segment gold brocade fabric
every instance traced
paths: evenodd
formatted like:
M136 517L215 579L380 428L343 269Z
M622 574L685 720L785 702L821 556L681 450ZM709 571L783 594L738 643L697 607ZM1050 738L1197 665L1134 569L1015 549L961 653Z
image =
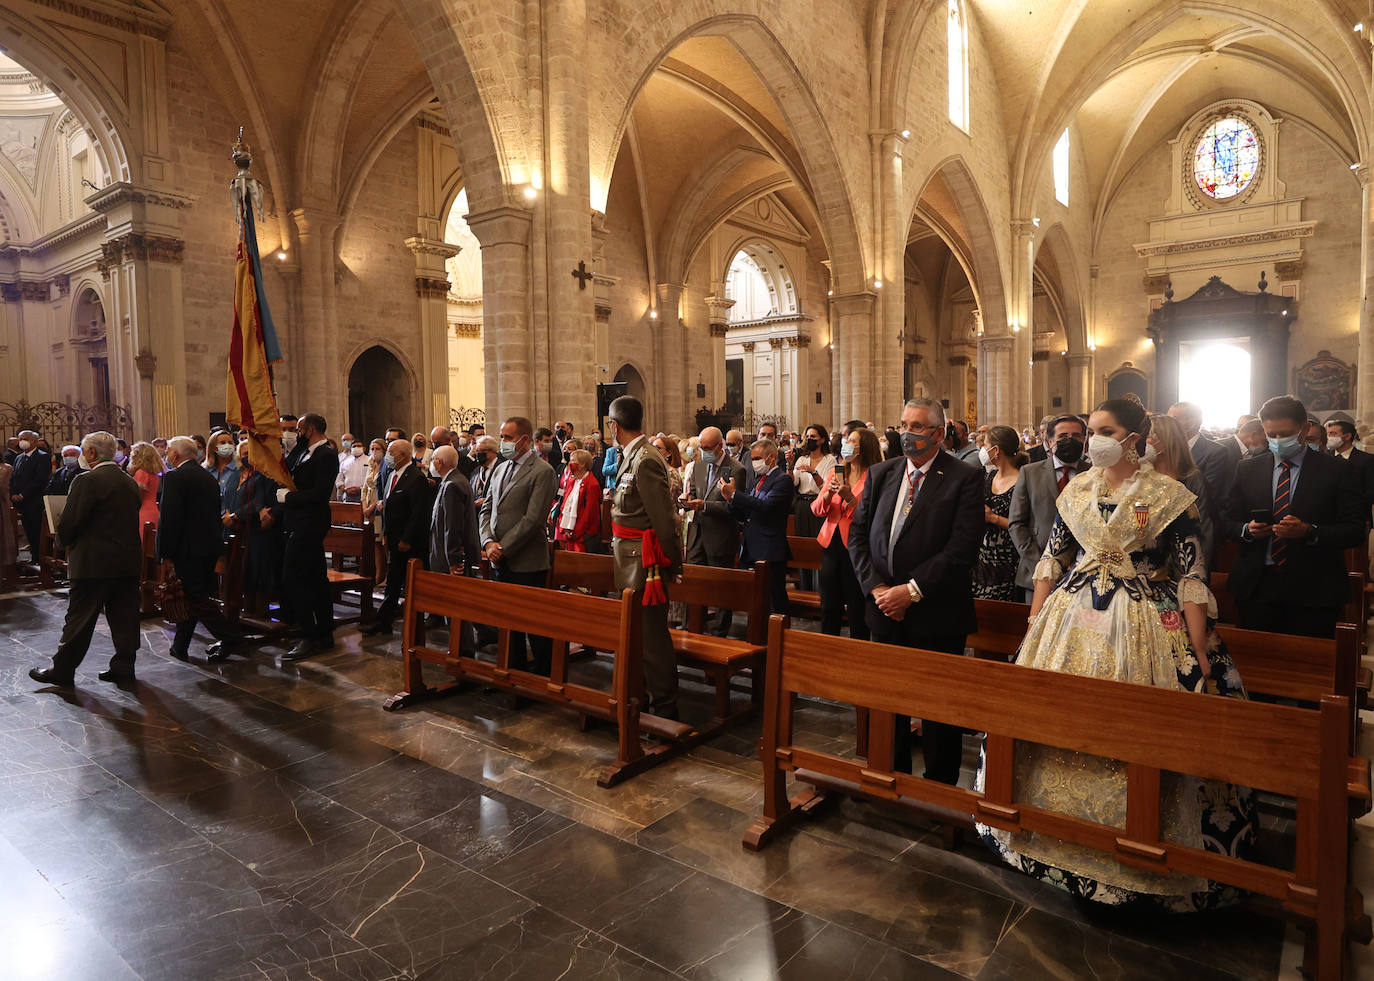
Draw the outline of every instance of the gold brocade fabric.
M1096 468L1072 481L1058 499L1059 513L1083 550L1072 572L1098 574L1092 588L1054 590L1021 644L1018 665L1159 687L1179 689L1177 656L1192 658L1185 642L1179 651L1148 591L1137 586L1147 574L1136 570L1130 554L1152 546L1170 523L1192 505L1196 497L1179 483L1144 466L1136 478L1113 493L1107 491L1104 472ZM1052 747L1018 742L1014 770L1014 800L1124 829L1126 820L1126 781L1123 763ZM1207 881L1196 877L1146 872L1120 865L1108 854L1039 834L1005 832L979 827L1002 850L1124 890L1152 895L1183 896L1206 889ZM1164 773L1161 788L1161 831L1165 839L1197 847L1204 843L1198 779ZM1094 609L1094 594L1112 593L1105 609ZM1106 500L1116 507L1105 521L1099 504Z

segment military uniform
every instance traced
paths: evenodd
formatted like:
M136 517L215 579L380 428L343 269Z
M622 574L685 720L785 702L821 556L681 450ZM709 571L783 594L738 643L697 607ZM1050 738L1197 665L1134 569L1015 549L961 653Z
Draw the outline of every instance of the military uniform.
M676 509L669 491L666 460L643 434L623 450L615 481L612 508L612 524L622 529L641 530L652 529L671 565L661 571L670 592L672 582L682 573L682 553L677 534ZM668 604L642 607L643 669L652 712L675 718L678 686L676 661L667 625ZM643 588L647 572L642 563L642 545L641 540L616 533L613 544L616 589Z

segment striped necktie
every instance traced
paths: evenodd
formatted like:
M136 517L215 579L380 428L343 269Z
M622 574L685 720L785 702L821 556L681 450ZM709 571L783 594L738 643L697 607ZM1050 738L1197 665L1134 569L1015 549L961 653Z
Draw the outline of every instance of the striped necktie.
M1277 524L1289 514L1291 501L1291 463L1283 459L1280 463L1281 472L1275 491L1273 509L1273 524ZM1281 568L1286 563L1287 541L1276 537L1272 539L1271 554L1275 566Z

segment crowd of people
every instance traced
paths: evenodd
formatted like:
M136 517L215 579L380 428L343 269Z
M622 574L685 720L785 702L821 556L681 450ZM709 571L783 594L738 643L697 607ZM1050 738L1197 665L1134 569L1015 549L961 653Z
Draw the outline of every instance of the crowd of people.
M245 595L277 598L298 639L285 657L304 658L334 648L334 618L323 553L332 500L357 503L385 548L385 596L365 634L389 636L402 607L406 564L416 558L432 570L544 587L553 549L611 554L618 586L642 589L644 675L650 709L663 717L677 717L677 671L668 629L683 614L670 600L683 563L726 567L768 564L772 613L789 614L789 536L815 537L823 556L813 583L819 592L823 633L959 654L976 626L976 599L1029 602L1028 629L1017 659L1021 665L1236 698L1247 696L1219 634L1209 571L1220 548L1232 549L1228 584L1243 628L1330 638L1346 597L1345 552L1366 539L1374 496L1374 457L1360 449L1354 425L1341 417L1320 422L1295 398L1280 395L1225 433L1204 434L1202 410L1186 402L1153 414L1135 399L1109 399L1090 414L1047 416L1033 434L1000 424L971 429L932 398L909 399L891 428L853 419L832 432L818 423L792 433L765 422L753 433L709 427L692 436L644 432L644 405L626 396L612 403L604 432L577 433L566 419L546 429L512 416L491 436L480 425L412 434L396 427L366 442L347 432L333 440L321 415L284 416L282 449L295 489L282 488L252 467L247 440L228 430L134 443L100 432L62 449L59 466L37 432L21 432L6 450L0 481L37 562L44 495L68 494L57 529L72 586L67 621L52 666L30 672L40 682L70 686L102 611L108 619L116 651L103 680L133 680L141 526L157 525L157 556L180 583L189 611L176 628L170 653L186 660L197 621L217 639L206 654L217 661L244 649L244 635L215 604L215 566L231 533L246 542ZM1058 841L982 828L987 843L1017 868L1099 900L1197 909L1226 899L1210 885L1141 873ZM1114 763L1031 746L1017 771L1029 798L1107 825L1124 822L1123 772ZM1200 783L1173 796L1182 833L1228 852L1244 848L1252 831L1253 802L1242 789ZM963 732L928 719L920 737L926 778L959 782ZM551 641L512 636L511 668L548 674ZM898 718L894 746L897 766L912 770L911 725ZM715 610L704 629L724 637L734 628L729 610ZM17 551L11 519L0 547Z

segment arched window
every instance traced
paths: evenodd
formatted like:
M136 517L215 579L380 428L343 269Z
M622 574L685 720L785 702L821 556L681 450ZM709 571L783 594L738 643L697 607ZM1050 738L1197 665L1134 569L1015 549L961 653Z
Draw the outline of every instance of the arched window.
M948 77L949 118L956 126L967 132L970 125L969 92L968 31L961 0L947 0Z
M770 284L754 258L742 249L735 255L729 270L726 286L726 296L735 301L728 316L731 322L743 322L760 320L776 313L777 309Z
M1247 121L1236 116L1227 116L1209 124L1198 137L1193 150L1193 177L1199 189L1215 200L1226 200L1239 195L1251 185L1259 169L1260 161L1260 149L1257 135Z
M1066 207L1069 203L1070 138L1069 131L1066 127L1055 147L1053 153L1053 175L1056 199Z
M460 247L461 251L458 256L445 260L452 292L457 297L465 299L480 299L482 292L481 245L469 228L465 219L469 209L465 188L455 198L447 219L444 239L446 243Z

